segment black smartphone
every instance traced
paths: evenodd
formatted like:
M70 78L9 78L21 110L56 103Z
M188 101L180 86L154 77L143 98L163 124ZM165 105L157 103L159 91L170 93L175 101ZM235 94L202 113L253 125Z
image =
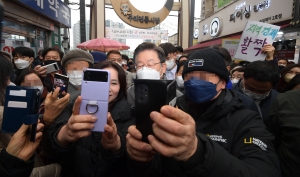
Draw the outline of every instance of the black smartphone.
M161 106L168 105L175 106L176 102L176 84L175 80L155 80L138 79L134 80L135 90L135 106L134 110L136 119L136 127L142 134L142 141L148 143L148 135L153 134L152 126L153 122L150 117L150 112L155 111L160 112Z
M69 77L61 74L56 73L54 76L54 79L53 88L55 91L56 87L60 87L60 89L58 97L61 98L67 94L68 88Z

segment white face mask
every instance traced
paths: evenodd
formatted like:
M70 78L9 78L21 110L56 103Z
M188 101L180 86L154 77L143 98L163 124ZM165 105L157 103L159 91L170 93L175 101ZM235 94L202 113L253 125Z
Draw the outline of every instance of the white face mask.
M144 67L140 69L137 72L137 78L140 79L147 79L158 80L160 79L160 75L159 71L158 71L155 69Z
M178 54L176 60L177 60L183 55Z
M44 86L30 86L26 88L35 89L39 89L40 90L40 94L42 94L44 90Z
M177 76L176 78L176 82L178 86L178 87L183 88L184 88L184 81L182 77L183 76Z
M237 78L233 79L230 81L234 84L239 82L239 79L235 79Z
M82 82L82 77L83 71L81 70L72 70L74 71L69 71L67 74L67 75L69 78L69 82L75 86L81 86Z
M21 59L18 59L14 61L15 64L17 68L21 70L22 69L28 68L30 64L29 61Z
M171 59L166 61L166 66L167 70L171 70L173 67L175 63L174 59Z

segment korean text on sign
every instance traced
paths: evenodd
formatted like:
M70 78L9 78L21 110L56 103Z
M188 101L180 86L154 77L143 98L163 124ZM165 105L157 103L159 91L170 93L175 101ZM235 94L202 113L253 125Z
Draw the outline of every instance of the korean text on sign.
M249 20L247 23L240 40L235 56L235 58L242 59L249 61L264 60L266 56L265 54L261 53L262 49L265 44L272 44L280 28L281 27L265 23L260 22L252 21Z

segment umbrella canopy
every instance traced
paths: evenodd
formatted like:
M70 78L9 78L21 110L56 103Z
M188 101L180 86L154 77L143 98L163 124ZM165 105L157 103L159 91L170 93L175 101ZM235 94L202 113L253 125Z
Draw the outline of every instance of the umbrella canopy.
M111 50L128 50L130 47L125 44L122 43L117 41L106 38L99 38L95 39L89 40L78 45L77 44L77 48L79 48L89 50L96 50L104 52L107 52Z

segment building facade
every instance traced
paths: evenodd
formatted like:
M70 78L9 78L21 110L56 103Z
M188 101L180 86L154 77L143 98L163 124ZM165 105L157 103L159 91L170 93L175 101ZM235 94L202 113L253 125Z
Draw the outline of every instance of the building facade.
M125 29L125 25L123 23L115 22L111 21L113 20L105 20L105 25L106 27L115 28ZM112 40L115 40L120 42L124 44L126 44L126 39L113 38Z
M203 0L201 5L205 5L204 10L207 12L201 12L202 18L199 24L199 29L198 44L184 50L187 52L201 48L205 48L215 44L220 45L222 44L222 39L229 38L240 39L242 32L244 29L248 20L272 24L280 26L280 31L277 35L273 44L277 51L275 51L277 58L286 58L298 62L300 39L299 35L300 31L299 24L299 20L295 19L295 24L291 23L294 18L295 14L299 14L299 0L290 0L286 1L276 0L243 0L231 1ZM285 50L292 50L293 52L288 52ZM219 2L223 2L223 4L218 4ZM283 49L286 51L278 51Z
M80 21L79 21L74 24L72 29L73 33L73 48L76 48L77 45L81 43L80 30ZM85 24L86 24L86 41L89 40L90 40L90 22L88 19Z
M34 50L36 55L38 51L47 47L53 47L62 48L61 43L61 35L60 28L71 28L71 14L70 8L61 1L49 1L37 0L33 1L23 0L2 0L4 5L4 13L2 36L1 46L1 50L6 51L11 53L15 47L22 46L28 47Z

